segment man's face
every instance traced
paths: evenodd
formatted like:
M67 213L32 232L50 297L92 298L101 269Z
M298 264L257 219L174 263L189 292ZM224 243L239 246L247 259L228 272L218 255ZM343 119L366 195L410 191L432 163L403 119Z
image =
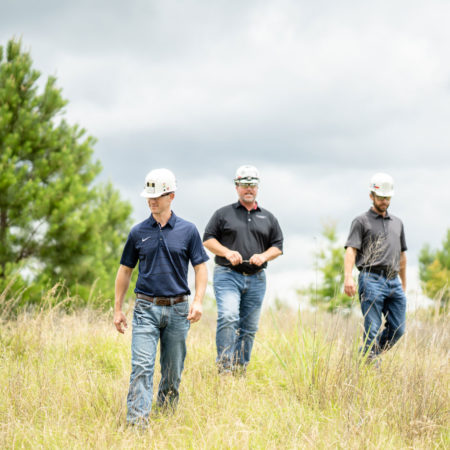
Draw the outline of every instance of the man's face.
M171 203L174 198L175 194L172 192L163 195L157 198L147 198L147 202L152 214L158 214L156 215L162 214L170 210L171 206Z
M385 197L379 196L371 192L370 196L373 202L373 207L376 212L380 214L385 214L390 204L391 198L392 197Z
M237 184L236 186L236 190L240 201L243 203L251 205L255 202L258 191L258 185L256 184Z

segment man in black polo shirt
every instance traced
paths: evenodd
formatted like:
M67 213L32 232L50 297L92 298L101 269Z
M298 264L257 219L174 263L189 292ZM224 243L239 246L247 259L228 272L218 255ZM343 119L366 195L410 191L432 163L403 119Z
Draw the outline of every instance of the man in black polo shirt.
M358 289L363 316L365 333L363 350L370 360L376 361L377 356L394 345L404 333L405 329L406 301L406 244L403 223L399 218L389 214L387 210L394 192L392 176L382 173L377 173L372 177L370 185L370 194L373 204L371 209L353 220L348 238L345 246L346 250L344 263L345 269L345 277L344 290L347 295L354 296L356 292L356 287L352 274L352 270L355 263L360 272L359 276ZM385 318L385 329L380 333L383 314Z
M151 410L153 391L153 377L158 341L161 341L160 355L161 375L157 399L158 406L175 406L178 399L180 382L186 354L186 339L190 324L199 320L202 314L202 302L207 282L207 271L205 262L209 259L204 249L198 232L195 225L180 218L171 211L171 204L175 195L176 181L172 172L166 169L155 169L146 176L146 185L141 195L146 198L151 212L150 217L132 228L125 245L116 279L114 324L120 333L124 333L127 323L126 318L122 311L122 304L130 282L133 269L139 260L139 272L135 290L137 296L133 318L132 341L132 369L127 400L127 422L145 427ZM187 278L189 260L193 266L195 273L195 295L190 307L188 301L189 290Z
M215 255L214 289L218 310L218 317L216 335L218 373L244 373L249 362L254 339L258 326L259 318L266 287L265 269L268 261L272 260L282 254L283 238L277 219L268 211L260 207L256 201L259 182L259 173L255 167L246 165L238 169L234 180L238 197L237 202L217 210L208 223L203 236L203 245Z

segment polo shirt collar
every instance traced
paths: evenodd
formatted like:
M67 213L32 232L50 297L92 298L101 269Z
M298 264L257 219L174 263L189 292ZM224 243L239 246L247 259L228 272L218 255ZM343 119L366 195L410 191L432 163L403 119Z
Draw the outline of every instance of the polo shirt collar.
M387 220L392 220L391 216L389 215L388 211L386 211L386 215L384 216L381 215L376 212L371 208L369 209L369 213L374 219L381 218Z
M233 207L237 209L240 207L248 211L246 207L238 200L237 202L233 204ZM255 210L260 211L262 211L261 210L257 202L255 202L255 206L251 211Z
M177 217L173 211L171 211L171 216L169 220L166 225L166 226L168 225L172 228L174 228ZM158 223L154 218L152 214L151 214L149 218L150 224L152 227L156 227L158 224Z

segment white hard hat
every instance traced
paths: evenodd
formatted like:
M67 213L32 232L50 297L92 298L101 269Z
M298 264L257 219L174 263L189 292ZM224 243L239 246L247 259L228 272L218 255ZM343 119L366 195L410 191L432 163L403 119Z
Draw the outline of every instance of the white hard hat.
M378 196L383 197L392 197L394 194L394 184L393 179L390 175L383 173L377 173L371 178L370 185L370 190Z
M177 189L176 184L176 180L174 175L171 171L167 169L162 168L160 169L154 169L148 173L145 179L145 187L140 196L147 198L156 198L166 193L173 192Z
M259 176L259 172L254 166L248 165L243 165L237 169L234 181L235 183L244 184L259 184L260 179Z

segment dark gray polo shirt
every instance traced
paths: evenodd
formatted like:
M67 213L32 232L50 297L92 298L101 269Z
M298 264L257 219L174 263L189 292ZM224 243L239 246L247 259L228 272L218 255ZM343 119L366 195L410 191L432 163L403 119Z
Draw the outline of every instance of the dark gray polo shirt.
M396 272L399 272L400 266L400 253L406 251L407 249L403 224L401 220L395 216L387 214L384 217L375 212L372 208L368 211L353 220L348 238L344 248L351 247L357 249L356 262L356 266L359 270L368 269L371 267L386 267Z
M275 247L283 251L283 237L281 229L277 220L272 213L258 206L254 209L249 211L239 202L223 207L216 211L208 223L205 230L203 238L203 243L209 239L214 238L223 245L231 250L238 251L242 256L244 260L248 260L252 256L263 252L271 247ZM215 259L216 264L228 266L234 270L251 274L257 272L262 268L268 267L266 262L261 266L245 263L235 266L231 266L228 260L223 257L216 256Z

